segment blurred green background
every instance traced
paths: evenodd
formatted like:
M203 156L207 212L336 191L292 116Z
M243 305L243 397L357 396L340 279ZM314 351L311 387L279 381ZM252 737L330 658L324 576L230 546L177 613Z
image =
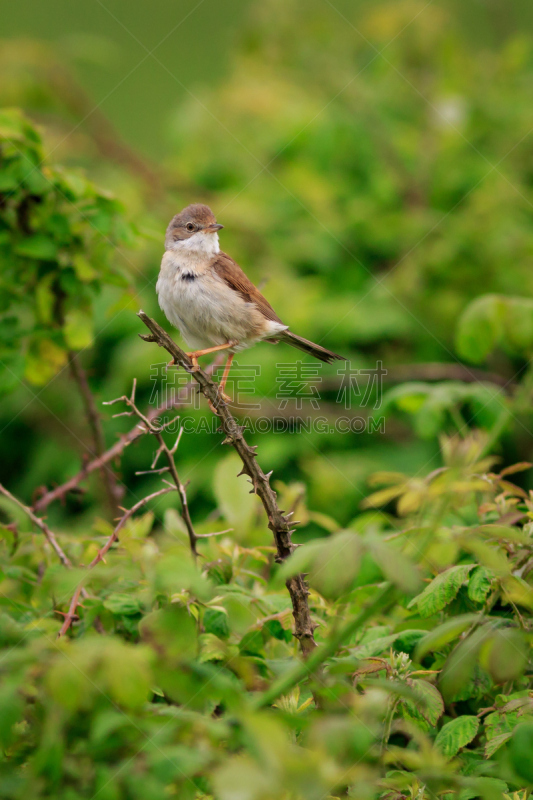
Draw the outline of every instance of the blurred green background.
M157 307L155 288L166 225L173 214L192 201L207 202L224 225L221 246L238 261L294 331L349 356L352 369L372 369L379 359L388 371L383 408L359 407L363 395L351 397L350 410L340 401L338 366L320 366L320 409L305 399L299 411L295 398L280 410L278 364L299 361L298 351L263 344L239 356L239 364L261 366L253 399L270 418L322 416L333 422L338 415L385 417L385 432L335 433L298 430L252 435L262 466L287 484L300 480L312 507L345 525L358 514L368 475L382 469L424 474L440 465L438 435L482 428L505 463L532 457L528 378L533 332L532 307L511 300L471 307L473 301L488 294L528 300L533 294L533 104L533 8L526 2L461 2L309 0L306 4L281 0L131 4L108 0L79 4L1 0L0 106L21 108L41 128L46 162L79 170L121 202L130 233L109 241L107 258L128 283L126 288L104 280L92 302L94 328L79 354L103 417L107 447L132 426L131 419L111 420L111 410L99 404L127 392L137 377L141 406L153 399L153 365L164 361L159 352L136 337L142 328L134 313L141 307L169 329ZM29 504L37 487L61 484L95 453L78 390L65 363L39 375L28 366L33 336L13 288L12 261L2 261L2 313L22 319L17 336L3 345L9 361L0 413L0 480ZM193 516L214 510L213 475L222 453L218 434L202 430L182 438L178 462L188 487ZM99 477L94 473L85 492L49 509L52 523L76 528L109 513ZM146 438L127 449L117 472L127 490L121 503L128 506L151 488L154 478L134 474L149 467L153 446ZM199 422L211 414L204 405L191 415ZM30 279L22 288L32 298L37 288ZM318 524L310 524L300 536L320 533Z

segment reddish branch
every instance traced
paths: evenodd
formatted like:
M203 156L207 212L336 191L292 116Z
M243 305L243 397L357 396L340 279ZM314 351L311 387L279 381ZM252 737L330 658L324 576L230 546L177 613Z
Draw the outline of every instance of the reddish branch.
M164 488L142 499L137 503L123 515L109 538L88 566L87 571L92 570L96 565L104 560L107 553L113 544L118 541L118 534L130 517L151 500L164 494L175 491L175 486ZM76 611L80 600L80 596L84 591L83 586L83 582L81 582L74 593L62 626L58 634L58 638L62 636L67 632L73 621L77 619Z
M220 419L222 432L226 435L223 443L231 444L239 455L243 465L241 473L248 476L253 486L253 490L260 498L268 518L268 525L274 536L277 551L276 558L277 563L283 562L294 551L295 547L291 540L290 515L285 515L278 507L275 493L270 485L270 475L263 472L256 459L256 446L250 446L243 437L243 427L238 425L218 391L218 387L202 369L196 370L186 353L179 348L168 334L153 320L141 310L138 315L151 332L151 335L140 335L145 341L154 342L165 349L173 358L176 364L182 366L194 379ZM308 602L309 593L303 577L299 575L288 580L286 584L291 598L295 623L295 635L299 641L302 652L306 656L315 648L314 631L316 625L312 620Z
M180 478L174 460L174 456L180 441L183 429L181 429L173 447L169 448L163 437L164 428L175 422L175 418L162 425L157 425L139 410L135 403L136 380L134 379L131 397L124 396L108 402L104 405L112 405L118 402L125 402L131 410L118 414L114 416L136 416L142 421L138 428L144 433L151 433L156 439L159 446L157 450L149 472L160 473L167 470L172 478L181 500L181 515L188 532L191 550L195 558L199 555L195 546L199 536L195 533L189 511L185 486ZM166 457L167 467L157 470L156 466L161 453Z
M73 352L69 352L69 366L73 377L76 382L85 407L85 411L88 423L91 430L96 457L101 457L106 451L104 434L100 415L97 410L94 398L88 383L87 376L79 361L78 356ZM115 474L108 463L102 463L100 470L104 487L107 495L109 504L114 516L120 506L120 502L124 494L124 489L119 483Z
M50 529L43 519L35 515L32 509L26 506L6 489L1 483L0 485L0 493L17 505L41 531L65 567L71 568L72 564L57 541L55 534Z
M69 492L74 490L92 473L120 456L126 447L147 433L136 424L128 433L124 435L110 448L101 455L85 464L80 471L66 482L42 495L33 505L34 511L43 511L55 500L62 500ZM166 412L170 410L179 408L194 382L190 381L179 393L176 398L166 401L158 407L147 412L146 416L148 420L152 421ZM224 356L219 356L204 371L210 375L224 360Z

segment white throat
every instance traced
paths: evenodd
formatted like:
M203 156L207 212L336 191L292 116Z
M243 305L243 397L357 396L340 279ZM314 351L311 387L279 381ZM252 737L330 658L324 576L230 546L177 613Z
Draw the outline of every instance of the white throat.
M172 250L179 256L180 255L194 259L202 260L210 258L220 252L218 233L206 233L199 231L187 239L175 241L172 246Z

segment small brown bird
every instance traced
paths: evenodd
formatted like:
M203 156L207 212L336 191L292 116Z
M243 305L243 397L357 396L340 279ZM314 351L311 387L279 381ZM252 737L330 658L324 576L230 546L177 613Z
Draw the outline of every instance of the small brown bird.
M210 207L200 204L191 204L173 217L166 231L165 250L156 287L160 306L169 321L179 329L186 343L193 350L187 353L197 367L199 356L222 350L228 350L229 354L219 389L225 398L224 391L234 354L250 347L262 340L275 343L282 341L327 363L344 358L289 331L268 302L246 276L237 263L219 248L218 232L224 226L217 223Z

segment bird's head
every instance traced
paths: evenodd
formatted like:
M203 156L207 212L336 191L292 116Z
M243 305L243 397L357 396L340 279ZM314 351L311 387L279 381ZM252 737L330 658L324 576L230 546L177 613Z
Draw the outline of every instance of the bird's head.
M166 231L165 245L166 249L178 252L185 252L210 255L219 252L218 233L224 226L217 223L214 214L208 206L201 204L191 204L173 217Z

